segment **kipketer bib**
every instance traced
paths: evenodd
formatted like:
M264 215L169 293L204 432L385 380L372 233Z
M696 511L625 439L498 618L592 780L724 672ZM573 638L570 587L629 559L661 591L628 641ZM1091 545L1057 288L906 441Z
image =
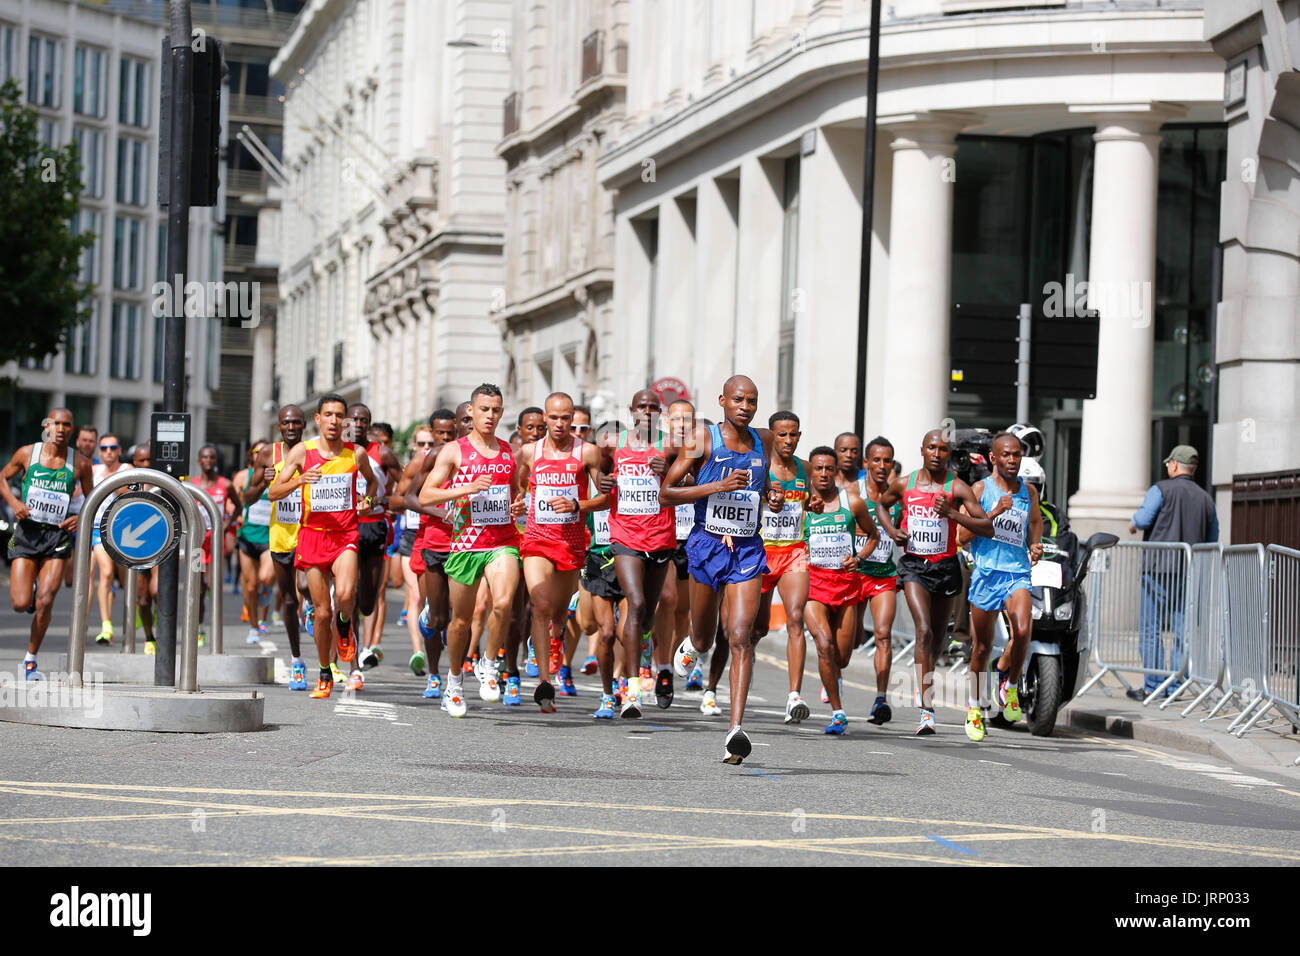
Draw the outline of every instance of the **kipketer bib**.
M620 435L613 457L615 485L610 494L610 526L612 540L630 549L654 552L675 548L677 539L674 508L662 506L659 498L661 479L650 467L651 460L665 458L662 435L656 437L654 444L636 450L628 445L629 432L625 430Z

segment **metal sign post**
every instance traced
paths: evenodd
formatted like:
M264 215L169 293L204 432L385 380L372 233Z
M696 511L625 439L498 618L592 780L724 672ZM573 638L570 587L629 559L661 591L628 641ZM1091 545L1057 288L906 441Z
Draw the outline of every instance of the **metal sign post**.
M178 542L178 524L176 512L165 499L151 492L137 491L120 495L107 509L101 519L101 542L114 562L137 572L151 569L175 552Z
M221 527L222 519L221 509L210 495L192 483L186 482L182 485L189 491L197 503L206 511L211 531L211 545L210 566L215 576L224 565L224 534ZM216 585L211 590L209 654L223 654L223 587Z

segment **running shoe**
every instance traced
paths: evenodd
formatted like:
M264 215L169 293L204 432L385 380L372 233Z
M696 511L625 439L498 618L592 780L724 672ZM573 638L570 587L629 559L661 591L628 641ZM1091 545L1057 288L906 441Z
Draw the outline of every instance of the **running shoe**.
M788 724L801 722L810 716L810 709L798 694L791 694L787 700L785 711L784 723Z
M424 676L427 669L427 660L423 651L416 651L411 656L408 663L409 668L415 676Z
M486 679L480 684L479 691L480 699L487 702L494 702L501 699L501 686L496 673L494 669L488 669L485 675Z
M443 696L441 702L441 709L454 718L463 718L468 710L464 699L461 685L449 683L448 690Z
M384 653L381 645L377 644L370 648L376 660L376 665L382 663L384 658Z
M333 685L333 681L320 676L316 688L309 692L309 697L317 699L322 699L330 697Z
M640 660L639 665L643 672L650 669L652 662L652 648L650 635L642 635L640 646Z
M717 705L715 692L711 690L706 690L704 694L699 708L702 714L706 716L716 716L721 715L722 711Z
M517 676L512 676L507 678L504 695L502 699L503 704L507 706L521 706L520 685L520 680Z
M433 639L435 635L429 621L429 609L427 603L422 609L417 620L417 625L422 637L425 641L429 641Z
M509 669L504 652L500 652L495 661L495 670L497 678L498 686L504 687L506 681L509 676Z
M884 696L878 696L875 701L872 707L869 718L869 722L878 725L882 725L892 719L892 711Z
M607 693L601 695L600 704L597 710L594 712L593 717L601 719L612 719L615 715L615 698L611 695Z
M526 675L532 678L536 678L539 672L535 650L531 638L527 643L528 652L526 664Z
M248 611L246 605L241 607L240 618L240 623L249 623ZM139 626L139 613L137 610L137 626Z
M986 737L982 712L978 706L969 707L966 720L965 727L966 732L969 739L975 742L980 742Z
M642 666L639 670L639 680L641 691L649 691L655 688L655 678L651 667L647 666Z
M623 719L639 719L642 715L639 694L635 695L628 694L625 698L623 702L620 714Z
M344 688L349 691L358 691L364 689L364 679L361 669L350 672Z
M461 670L462 674L474 674L477 678L478 674L478 655L474 655L469 659L463 661Z
M399 618L397 624L398 627L403 627L406 625L407 615L407 609L403 608L399 614Z
M276 610L273 610L271 616L271 626L282 629L284 626L284 620L280 612Z
M302 624L303 631L308 635L314 637L314 609L310 603L304 603L302 606L303 617Z
M253 645L260 643L261 632L255 627L250 627L246 635L246 644Z
M556 712L555 693L553 685L548 681L541 681L535 690L534 695L534 700L538 705L542 713L550 714Z
M44 680L44 675L37 670L37 662L33 660L26 660L24 663L24 679L27 681L40 681Z
M934 735L937 730L935 719L932 711L923 709L920 713L920 720L917 728L915 732L917 736L923 736Z
M429 674L426 687L422 693L423 699L437 699L442 697L442 683L439 674Z
M596 657L589 655L584 662L580 671L585 675L592 675L598 673L598 663Z
M304 662L298 661L291 663L291 674L288 687L292 691L303 691L308 690L306 674L306 667Z
M550 640L549 667L552 674L557 673L563 664L563 640L553 637Z
M1007 703L1007 699L1008 677L1007 672L994 668L997 675L997 703L999 707L1005 707Z
M829 696L827 691L825 685L820 686L819 698L822 703L829 703Z
M702 670L708 661L708 653L697 650L690 639L685 639L674 653L673 662L673 668L677 677L686 678L698 666Z
M359 665L362 669L372 669L380 663L381 659L376 647L371 647L363 650L358 661Z
M559 690L559 694L563 696L577 696L576 686L573 680L570 666L561 666L558 673Z
M332 662L329 666L334 682L341 684L346 681L346 676L337 665L337 663Z
M202 648L206 643L206 629L200 625L197 632L197 645Z
M260 635L266 635L269 629L266 621L260 621L257 626L257 630Z
M350 627L348 633L344 634L340 628L337 640L338 655L341 660L345 662L351 662L356 655L357 649L356 641L352 632Z
M1013 683L1007 688L1005 705L1002 711L1002 715L1009 723L1015 723L1019 721L1023 715L1019 700L1018 689Z
M702 671L697 664L691 671L688 679L685 685L685 690L702 690L704 686Z
M97 644L107 645L111 645L113 636L113 627L111 621L106 621L102 623L101 629L95 639Z
M671 670L664 669L659 671L654 685L654 689L657 705L662 709L668 709L672 704L674 696L673 680Z
M741 727L736 726L729 731L724 740L724 755L723 762L732 765L739 765L745 757L749 756L752 750L751 742Z
M144 645L144 654L147 656L155 656L156 652L156 642L147 638Z
M836 711L832 717L832 721L824 729L824 733L828 735L844 735L847 725L847 719L845 714L841 711Z

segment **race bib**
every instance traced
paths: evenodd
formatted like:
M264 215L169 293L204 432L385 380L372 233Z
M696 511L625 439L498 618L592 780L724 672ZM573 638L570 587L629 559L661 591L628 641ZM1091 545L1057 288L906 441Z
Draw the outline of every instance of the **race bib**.
M275 521L280 524L287 525L296 525L300 523L302 511L302 499L301 488L295 490L288 496L275 502Z
M908 540L906 546L907 553L919 556L943 555L948 549L948 519L943 518L929 508L919 508L908 512L907 521Z
M994 535L993 540L1015 547L1024 547L1025 541L1025 525L1027 516L1026 512L1018 508L1014 508L993 518Z
M85 498L83 494L76 494L70 501L68 511L68 515L79 515L84 504Z
M1031 587L1042 587L1061 588L1063 579L1062 565L1056 561L1040 560L1036 564L1032 565L1030 573Z
M593 528L592 547L608 547L611 542L609 519L609 510L593 511Z
M708 497L705 515L705 529L714 534L738 537L749 537L754 535L758 529L759 517L760 495L758 491L750 490L714 493Z
M311 511L323 513L338 513L354 509L354 485L350 474L325 474L316 482L310 486L309 498Z
M676 537L678 541L684 541L690 534L695 522L695 503L676 504L675 513Z
M273 503L267 498L260 498L249 507L246 520L249 525L269 526L273 510Z
M510 485L499 484L469 496L471 524L478 526L507 525L511 523L510 510Z
M799 500L785 500L781 512L773 512L768 506L762 509L762 536L765 540L772 541L794 542L802 539L803 505Z
M809 535L809 559L812 566L825 569L841 569L845 558L852 554L852 535L846 530L839 531L815 531Z
M579 501L576 487L550 486L539 485L536 490L534 520L539 524L570 524L579 522L582 518L579 511L563 513L555 511L552 506L555 501L562 499L572 500L575 504Z
M30 513L29 519L38 522L57 526L68 516L70 497L68 493L46 489L30 487L25 503Z
M420 513L407 508L404 512L404 530L414 530L419 528L421 517Z
M631 516L644 516L657 515L660 509L659 500L659 480L657 476L620 473L618 479L617 511L620 515Z

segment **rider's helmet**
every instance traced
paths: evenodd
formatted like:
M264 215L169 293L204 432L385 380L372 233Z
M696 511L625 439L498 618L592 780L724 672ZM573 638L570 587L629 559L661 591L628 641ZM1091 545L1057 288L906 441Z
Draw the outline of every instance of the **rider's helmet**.
M1026 423L1018 423L1009 427L1007 431L1018 438L1021 442L1024 449L1024 455L1028 458L1038 458L1042 453L1045 446L1045 440L1043 434L1036 426Z
M1045 471L1036 458L1030 457L1024 457L1020 465L1019 476L1025 483L1034 485L1041 502L1045 483Z

